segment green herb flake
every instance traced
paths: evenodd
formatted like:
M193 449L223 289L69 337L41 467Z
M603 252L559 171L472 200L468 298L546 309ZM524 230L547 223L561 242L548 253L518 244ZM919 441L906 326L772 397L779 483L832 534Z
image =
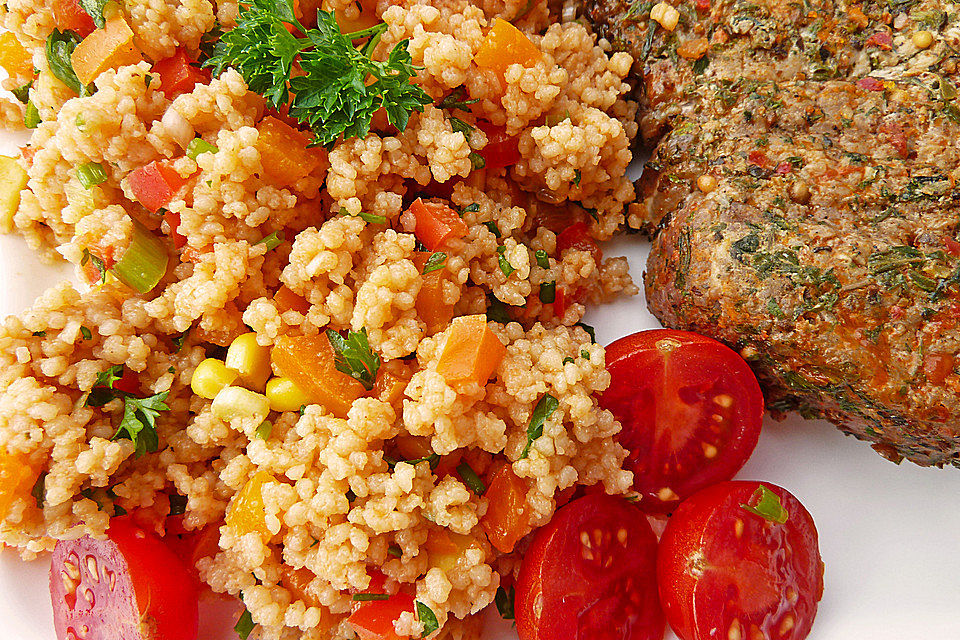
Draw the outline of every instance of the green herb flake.
M502 245L497 247L499 266L504 275L508 277L515 272L515 268L510 264L505 255L506 247Z
M581 357L587 360L590 360L590 354L588 350L584 349L582 349L580 353Z
M99 278L100 284L106 284L106 279L107 271L103 261L98 257L85 248L83 251L80 266L84 266L90 261L96 268L99 274Z
M79 5L92 19L95 26L99 29L105 27L104 9L110 0L79 0Z
M273 425L270 421L266 420L255 429L255 434L258 439L265 440L269 439L272 433Z
M507 324L512 321L508 312L507 305L498 299L491 295L488 298L488 304L486 314L488 321L503 324Z
M426 262L421 274L425 275L442 269L446 266L447 254L443 252L433 252Z
M695 75L700 75L704 73L708 67L710 62L709 56L705 55L695 61L692 65L692 70Z
M436 104L437 109L459 109L465 111L469 111L469 106L478 102L480 99L466 99L466 91L464 87L460 86L455 89Z
M462 462L456 469L462 481L468 487L478 496L482 496L486 492L486 487L483 481L467 462Z
M384 601L390 598L389 594L383 593L358 593L352 595L352 600L357 602L376 601Z
M165 401L169 392L165 391L145 398L138 398L128 395L124 396L124 409L123 418L111 440L128 439L135 443L135 456L139 458L149 452L156 452L160 446L155 424L160 412L169 408Z
M541 283L539 290L539 299L542 304L551 304L555 302L556 298L556 281Z
M42 331L38 331L32 332L32 336L37 337L46 337L47 333L45 330L40 330Z
M359 332L349 332L346 339L334 330L327 330L326 334L335 352L335 365L337 370L347 374L362 383L368 391L372 389L381 361L380 357L372 351L369 345L366 329L362 327Z
M500 586L497 591L495 597L495 605L501 617L506 620L513 620L515 617L515 590L512 585L507 590Z
M196 137L188 143L185 152L188 157L196 161L200 154L208 153L216 153L219 151L218 147L206 141L199 137Z
M72 65L71 56L81 39L77 33L69 30L63 32L55 28L46 39L45 50L47 61L51 73L76 94L81 97L90 96L93 92L90 87L82 85L76 74Z
M483 169L486 164L484 157L475 151L471 151L468 155L472 165L472 168L475 170Z
M596 343L595 329L590 325L586 324L582 322L578 322L573 326L578 326L582 328L589 336L592 343Z
M550 267L548 254L543 249L535 251L535 258L538 266L544 269L549 269Z
M18 101L26 105L29 101L29 91L32 87L34 81L32 80L24 85L20 87L11 90L11 92Z
M420 601L416 601L416 606L417 618L423 625L423 631L421 637L425 638L439 629L439 624L436 616L432 610L427 605Z
M236 632L241 640L247 640L247 639L256 625L253 621L249 610L244 609L243 613L239 617L238 621L234 627L235 632Z
M498 226L495 221L488 221L483 223L490 231L496 238L500 238L502 235L500 230Z
M545 422L559 406L559 400L548 393L541 397L536 406L531 417L527 430L527 442L519 458L524 460L529 455L529 451L534 441L542 436Z
M35 129L39 127L41 120L39 112L35 104L29 99L26 104L24 118L24 125L26 129Z
M563 366L564 365L568 363L575 363L575 359L573 357L567 356L569 357L565 357L562 361Z
M782 506L779 496L764 485L760 484L752 495L748 504L739 504L742 508L763 518L771 522L782 524L786 522L789 514Z
M92 332L88 327L81 325L79 329L81 335L83 339L88 341L92 339Z
M401 558L403 554L402 550L399 546L395 544L391 544L387 549L387 553L392 556L397 558Z
M76 177L85 189L89 189L106 181L107 177L106 172L101 163L89 162L79 166L76 171Z
M448 121L450 122L451 128L454 132L458 132L463 134L465 138L469 140L469 138L475 128L473 125L471 125L463 120L454 116L449 116Z
M575 169L575 175L574 184L575 186L579 186L582 178L582 174L580 170L579 169Z
M265 244L267 251L271 251L279 246L284 242L285 238L282 231L278 230L264 237L254 244L256 245Z
M171 494L168 496L169 502L169 515L172 516L183 515L186 511L188 499L187 497L179 494Z
M45 492L45 480L47 473L42 471L31 490L31 496L35 499L36 507L42 509L43 507Z
M179 353L182 349L185 341L189 333L189 328L188 330L177 336L171 338L171 342L175 348L175 353Z

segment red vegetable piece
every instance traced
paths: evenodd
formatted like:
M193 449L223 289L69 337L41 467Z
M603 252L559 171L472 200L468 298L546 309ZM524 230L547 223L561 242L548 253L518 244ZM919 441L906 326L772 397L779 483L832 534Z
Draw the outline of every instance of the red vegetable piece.
M174 55L154 64L153 71L160 76L160 89L169 99L184 93L192 92L196 84L208 84L211 79L209 70L199 68L194 65L195 61L190 59L185 50L180 47Z
M127 179L136 199L151 212L156 212L160 209L166 207L187 181L173 170L158 162L154 161L146 165L138 168L129 174Z
M419 198L410 205L409 210L415 218L416 224L415 235L430 252L443 249L450 240L462 238L467 234L468 230L466 225L453 209L444 204L430 201L426 202Z
M187 243L187 238L179 233L178 230L181 221L179 213L167 211L165 212L163 217L170 229L170 236L173 242L175 248L180 249Z
M665 625L658 598L655 566L657 540L643 512L621 498L597 493L574 500L557 511L552 520L538 531L523 559L516 588L515 614L519 640L661 640Z
M129 368L124 368L123 375L114 382L113 388L134 395L139 395L141 390L140 387L140 383L138 374Z
M624 466L634 472L634 487L641 495L641 508L651 512L669 512L684 498L707 485L729 479L743 466L755 447L759 436L764 408L760 387L750 368L738 354L715 340L684 331L662 329L635 333L616 341L606 348L606 363L612 379L609 387L600 398L600 405L612 411L624 427L617 439L630 452Z
M602 259L602 251L597 243L590 235L587 225L584 221L579 221L564 228L557 236L557 254L561 256L567 249L574 249L584 251L588 251L592 253L596 262L599 263Z
M518 147L518 136L506 136L505 127L496 125L483 120L478 120L477 125L486 135L488 139L487 145L479 152L485 161L485 169L493 170L514 165L520 160L520 153Z
M95 30L95 26L91 16L82 9L78 0L55 0L52 6L55 24L60 31L71 30L77 33L81 38L85 37Z
M811 516L795 497L783 488L767 483L761 483L775 496L786 513L786 521L778 522L749 511L741 505L757 507L763 494L758 482L736 481L717 484L698 492L682 503L669 520L661 538L657 564L660 595L668 622L681 640L766 637L781 640L803 640L810 631L823 590L823 565L819 553L817 532ZM775 514L776 509L762 509L764 513Z
M86 536L74 541L59 541L54 550L50 572L50 589L54 612L54 623L58 640L196 640L198 633L198 595L193 579L178 557L155 535L133 524L129 517L113 518L106 541Z
M882 91L886 88L884 82L873 77L867 76L857 81L856 85L861 88L870 91Z
M396 634L393 624L403 612L414 611L415 607L413 595L401 590L385 599L381 600L358 601L354 605L353 611L347 621L356 633L360 640L404 640ZM371 575L371 581L369 587L362 593L369 594L385 594L385 577L377 571Z

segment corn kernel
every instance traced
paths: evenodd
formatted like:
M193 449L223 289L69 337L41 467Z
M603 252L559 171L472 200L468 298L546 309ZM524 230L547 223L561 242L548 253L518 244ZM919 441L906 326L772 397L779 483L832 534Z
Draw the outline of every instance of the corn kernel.
M222 361L208 357L198 365L193 374L191 381L191 388L195 394L208 399L214 399L222 389L233 383L238 376L237 372L227 368Z
M680 15L677 9L666 2L660 2L652 8L650 15L651 19L659 23L665 29L672 32L678 24Z
M929 31L925 30L915 32L912 36L912 42L917 49L927 49L934 43L934 35Z
M0 156L0 230L6 233L13 230L13 218L19 206L21 190L26 187L28 178L26 172L14 157Z
M240 418L252 418L256 425L261 424L266 418L270 410L270 403L265 395L238 386L226 386L216 395L211 406L211 412L213 416L225 422Z
M263 391L266 383L271 374L270 359L270 348L258 344L256 338L257 333L251 332L238 336L229 346L225 360L225 366L238 372L242 385L256 391Z
M273 377L266 384L266 396L269 400L271 409L275 411L292 411L299 410L302 406L310 404L310 399L306 394L291 378L281 377Z
M700 191L704 193L709 193L717 189L718 183L717 177L707 174L700 175L697 180L697 185Z

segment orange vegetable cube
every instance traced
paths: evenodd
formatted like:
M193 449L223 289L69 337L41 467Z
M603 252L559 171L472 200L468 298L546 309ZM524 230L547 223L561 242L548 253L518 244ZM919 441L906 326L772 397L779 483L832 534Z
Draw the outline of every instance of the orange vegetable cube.
M274 296L274 300L280 313L284 313L290 310L294 310L304 315L308 314L310 307L310 303L305 299L294 292L285 285L279 288Z
M281 336L276 342L271 353L272 361L283 376L292 379L296 385L308 395L313 403L321 404L338 417L345 418L350 407L355 400L365 394L365 388L359 381L337 370L335 366L335 352L325 333L311 336Z
M272 116L266 116L258 126L259 134L256 147L260 154L264 172L269 180L279 187L290 186L307 175L319 165L321 156L319 150L307 147L311 140L309 135Z
M487 490L484 495L488 500L488 509L481 520L481 524L491 544L504 554L512 552L517 542L530 531L528 508L526 502L527 487L525 482L514 474L509 464L502 464L488 477Z
M443 351L437 366L437 371L452 385L476 383L484 386L489 378L500 363L507 350L497 335L489 329L485 315L460 316L454 319Z
M36 479L36 475L31 467L24 462L18 455L9 454L5 449L0 449L0 520L6 517L15 500L29 494Z
M12 32L3 32L0 36L0 65L10 76L25 75L33 75L33 66L30 54L22 46Z
M71 63L80 82L85 85L90 84L101 73L107 69L134 64L142 60L142 54L134 43L134 34L119 11L108 17L104 28L93 31L79 43L71 56Z
M409 381L413 374L412 368L400 360L392 360L382 364L378 370L373 389L373 396L392 405L396 409L401 410L404 392Z
M454 312L454 305L444 302L443 297L444 283L449 281L445 269L438 269L423 275L424 268L433 253L429 252L416 252L413 256L413 263L421 274L422 284L416 302L416 309L419 316L427 326L427 333L432 335L444 329L452 320Z
M258 532L262 534L268 534L265 518L265 509L262 491L264 484L275 481L275 477L264 471L259 471L250 478L233 499L227 511L225 520L227 525L234 529L241 535L251 532Z
M457 562L469 549L475 548L479 549L481 545L471 536L457 533L443 529L431 529L428 533L426 544L430 566L440 568L446 572L454 570Z
M468 232L467 225L452 208L444 204L435 202L425 202L419 198L409 206L409 212L413 214L416 224L415 235L426 248L432 252L442 250L450 240L463 238Z
M415 610L414 596L403 589L383 600L358 601L354 603L353 611L347 620L360 640L404 640L401 636L397 635L393 623L405 612L411 612ZM375 594L386 594L385 581L383 574L376 572L371 575L370 586L362 593Z
M479 68L493 70L503 81L507 68L512 64L519 64L526 67L532 66L541 59L542 53L530 40L527 36L509 22L497 17L492 28L485 38L474 58L474 62Z

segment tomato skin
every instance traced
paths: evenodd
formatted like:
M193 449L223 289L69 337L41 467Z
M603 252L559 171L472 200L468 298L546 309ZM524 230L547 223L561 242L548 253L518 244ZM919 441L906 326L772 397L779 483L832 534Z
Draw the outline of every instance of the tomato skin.
M353 610L347 621L361 640L403 640L395 631L393 624L404 612L415 610L415 604L414 597L405 591L401 590L384 600L377 600L357 602L353 605ZM363 593L385 593L385 577L378 572L372 572L370 586Z
M498 126L483 120L478 120L477 125L486 135L488 140L487 144L479 153L484 159L485 163L484 167L488 170L494 170L515 165L520 159L520 154L518 146L518 136L507 136L504 126Z
M78 637L85 626L84 640L196 640L198 633L198 595L193 579L178 557L155 535L137 526L127 517L113 518L105 540L97 540L87 535L75 541L59 541L55 547L50 572L51 599L54 607L54 622L59 640Z
M757 629L776 640L803 640L810 631L823 590L823 565L819 552L817 532L811 516L796 498L786 490L773 484L750 481L730 481L714 485L700 491L681 503L668 522L661 538L657 561L660 596L668 622L681 640L706 640L718 637L727 638L731 625L737 625L743 638L755 637ZM776 494L788 515L785 524L775 523L744 509L741 504L749 504L760 483Z
M624 499L596 492L572 501L557 511L550 523L538 530L522 562L516 588L515 614L519 640L661 640L666 624L659 604L655 569L657 540L644 514Z
M600 397L601 406L612 411L624 427L617 439L630 453L624 465L634 473L634 487L641 495L641 508L652 513L669 513L683 498L708 485L732 478L750 456L758 440L764 409L763 396L755 376L742 358L720 342L690 332L662 329L635 333L614 342L606 348L607 367L611 375L611 385Z
M178 95L193 91L196 84L208 84L211 79L209 70L193 66L194 61L189 58L185 50L180 47L172 57L154 63L152 70L160 76L160 90L170 99Z
M128 176L129 185L135 197L145 208L154 213L167 206L187 181L180 176L176 171L156 161L133 170Z
M85 37L95 30L95 26L91 17L80 5L78 0L55 0L53 7L54 20L57 27L61 30L71 30L76 32L81 38Z
M567 249L572 249L591 252L595 260L599 264L602 260L602 251L596 241L590 236L588 227L584 221L579 221L564 228L557 236L557 254L561 256Z

